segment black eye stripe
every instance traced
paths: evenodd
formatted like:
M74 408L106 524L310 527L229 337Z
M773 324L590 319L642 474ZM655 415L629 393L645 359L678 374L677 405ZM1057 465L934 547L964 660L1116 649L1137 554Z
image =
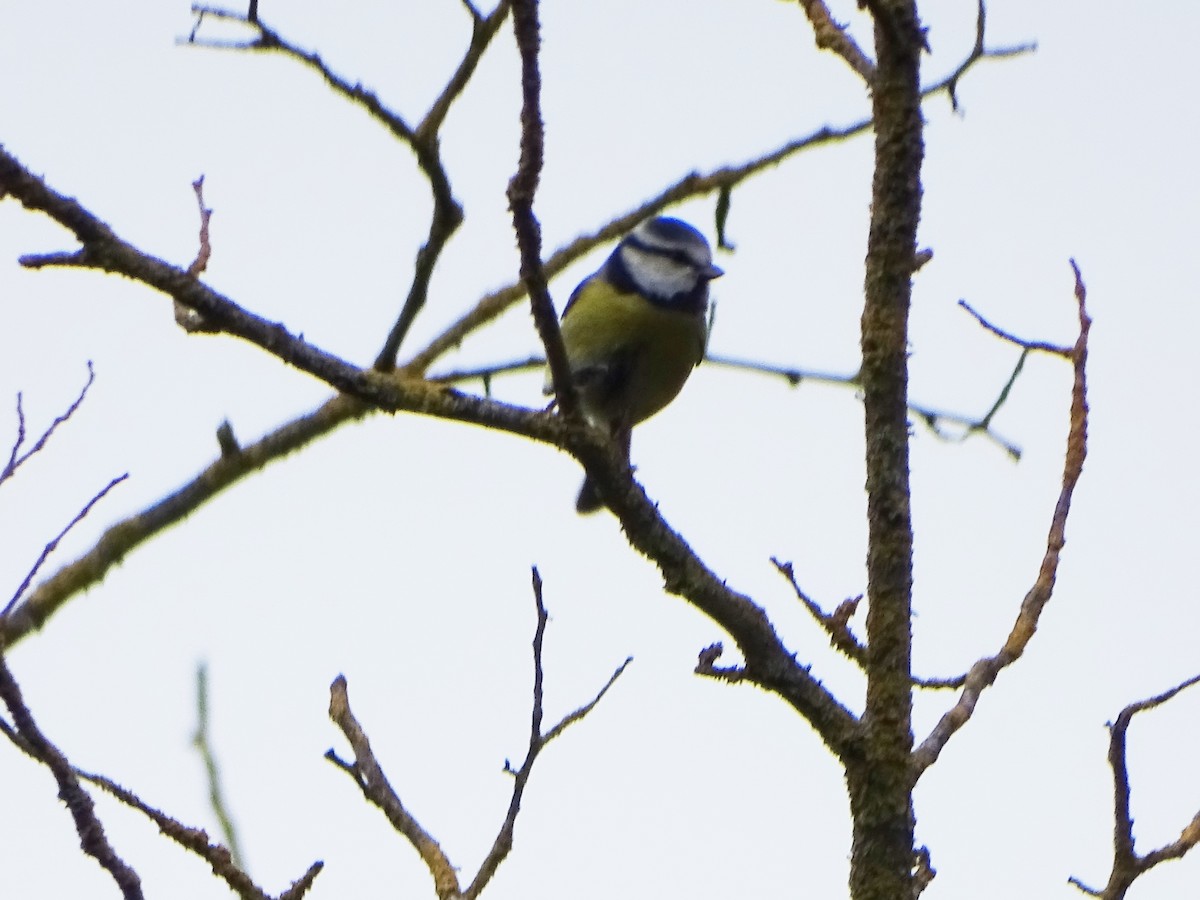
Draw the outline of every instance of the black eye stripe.
M669 248L648 244L633 234L625 239L629 245L647 254L669 259L691 268L701 268L702 264L698 262L684 250L675 248Z

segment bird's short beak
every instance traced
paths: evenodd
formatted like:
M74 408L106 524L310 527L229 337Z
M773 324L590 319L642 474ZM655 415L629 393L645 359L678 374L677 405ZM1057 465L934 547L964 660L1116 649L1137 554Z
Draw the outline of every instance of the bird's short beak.
M705 280L711 280L719 277L724 274L724 270L715 265L711 264L701 273Z

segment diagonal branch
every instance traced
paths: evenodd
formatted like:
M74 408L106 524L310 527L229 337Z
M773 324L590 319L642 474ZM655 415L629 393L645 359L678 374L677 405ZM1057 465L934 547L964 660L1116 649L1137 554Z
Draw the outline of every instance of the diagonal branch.
M820 49L832 51L839 56L856 72L860 75L869 88L874 82L876 71L874 64L848 33L846 27L834 21L826 4L820 0L800 0L813 29L816 46Z
M326 753L326 758L348 773L355 781L366 798L382 810L394 828L407 839L418 853L433 877L437 896L443 900L461 896L456 870L438 843L410 813L392 787L371 749L369 739L350 709L346 679L340 675L332 682L329 714L351 745L354 755L354 763L343 762L332 749Z
M914 779L919 777L938 757L951 737L969 720L982 693L993 684L1001 671L1020 658L1036 631L1040 617L1053 592L1061 553L1065 543L1065 531L1074 490L1081 474L1087 450L1088 409L1086 368L1091 320L1086 310L1086 290L1079 270L1072 259L1079 324L1078 338L1068 354L1074 370L1068 437L1060 492L1051 521L1045 552L1035 582L1026 595L1012 630L998 654L976 661L967 674L959 699L945 714L913 754L912 763ZM1053 345L1033 347L1053 353L1058 351Z
M127 900L140 900L143 896L140 879L136 872L121 859L108 841L103 826L96 815L92 799L83 789L73 768L65 756L41 731L25 703L19 686L8 667L3 651L0 649L0 698L8 709L22 747L51 771L59 787L59 797L66 805L73 819L84 852L95 859L111 876Z
M612 504L635 547L653 560L663 573L666 590L686 598L729 632L745 655L752 680L769 690L777 692L806 716L837 755L847 754L859 737L857 718L799 664L779 638L764 611L748 597L729 588L666 523L640 485L622 479L627 464L606 436L587 426L572 424L563 417L466 395L421 380L360 369L291 333L282 325L257 317L181 270L140 251L125 242L76 201L52 190L0 147L0 186L29 208L42 211L73 230L85 246L74 255L80 266L123 274L156 289L198 312L225 332L243 338L280 359L373 407L392 412L401 410L484 426L548 443L567 451L590 472L603 473L623 486L620 501ZM59 257L24 257L21 262L30 267L62 262Z
M45 546L37 559L10 600L0 612L0 625L8 617L25 592L45 561L57 548L62 539L75 527L108 492L130 476L126 473L113 479L87 502L69 523Z
M776 568L790 583L797 597L817 622L826 632L833 647L865 669L866 657L866 648L850 629L849 621L856 611L862 599L862 595L847 600L840 604L833 613L827 613L803 591L796 578L792 563L772 557L771 561Z
M222 455L193 479L154 505L108 528L93 547L78 559L64 566L30 593L23 602L0 619L0 640L10 647L40 627L72 597L98 582L133 549L184 518L193 511L247 476L297 450L346 422L361 418L370 408L352 398L340 394L314 411L289 422L252 444Z

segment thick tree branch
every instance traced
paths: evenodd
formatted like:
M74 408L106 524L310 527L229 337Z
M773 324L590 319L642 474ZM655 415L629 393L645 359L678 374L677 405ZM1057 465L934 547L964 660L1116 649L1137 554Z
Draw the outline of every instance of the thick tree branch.
M591 471L622 485L621 500L613 505L633 545L660 566L668 591L685 597L730 632L744 654L755 682L781 695L805 714L837 754L844 755L857 738L857 719L798 664L776 634L764 612L747 597L732 590L702 563L683 539L668 526L642 488L626 476L628 464L603 434L583 424L572 424L563 417L466 395L417 379L359 369L290 333L283 325L262 320L179 269L139 251L119 238L74 200L53 191L0 148L0 184L27 207L44 212L72 229L85 245L77 255L90 268L122 274L157 289L199 313L226 332L251 342L282 360L365 403L389 412L406 411L475 424L549 443L567 451ZM23 263L37 268L43 257L25 257Z
M1075 297L1078 310L1079 332L1074 346L1068 349L1038 342L1024 342L994 328L990 329L1025 348L1066 355L1072 363L1074 374L1064 468L1059 495L1051 521L1045 552L1035 582L1026 595L1014 625L1004 645L996 655L978 660L968 672L958 701L942 718L914 753L912 762L914 777L919 777L938 757L948 741L970 718L983 691L992 685L1001 671L1020 657L1035 633L1041 614L1052 595L1061 553L1065 543L1065 529L1075 488L1081 474L1087 451L1088 410L1086 365L1091 321L1086 308L1086 291L1078 267L1071 261L1075 282Z
M920 82L920 58L925 39L914 0L880 0L872 3L877 67L871 93L876 134L870 223L867 246L861 336L868 530L866 643L865 664L867 678L862 758L848 761L846 771L853 824L850 883L854 900L893 900L914 895L916 860L909 760L912 742L911 618L912 614L912 534L908 407L908 333L912 274L918 266L916 235L922 200L921 171L924 154Z

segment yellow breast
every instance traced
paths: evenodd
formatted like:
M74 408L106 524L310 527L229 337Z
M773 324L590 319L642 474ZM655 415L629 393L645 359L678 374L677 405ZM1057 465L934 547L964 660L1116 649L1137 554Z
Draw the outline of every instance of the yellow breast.
M585 410L591 418L610 424L621 418L630 426L646 419L665 407L679 392L691 372L703 357L706 335L704 312L684 312L657 305L637 294L618 292L610 283L593 277L578 288L562 320L562 333L572 371L581 373L580 388Z

